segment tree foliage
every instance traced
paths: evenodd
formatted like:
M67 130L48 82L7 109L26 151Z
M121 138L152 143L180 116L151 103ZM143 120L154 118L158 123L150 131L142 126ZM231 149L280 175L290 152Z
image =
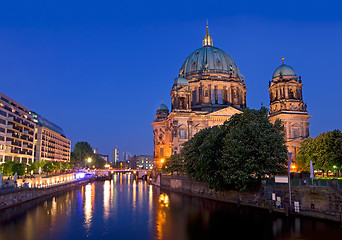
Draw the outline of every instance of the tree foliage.
M71 154L71 161L76 166L81 167L85 165L85 163L86 159L91 158L92 158L94 154L92 150L91 145L87 142L77 142L75 145L73 150Z
M283 132L283 127L280 121L277 121L273 124L269 122L266 107L259 110L245 109L243 114L234 115L225 125L227 133L224 139L224 146L222 150L221 167L220 171L227 185L240 190L246 190L248 184L254 181L253 178L257 179L260 183L261 178L266 175L272 175L285 173L285 169L287 154Z
M209 187L217 190L224 189L229 189L246 190L251 183L260 181L261 178L267 174L273 175L286 172L285 164L286 166L287 150L284 139L282 123L276 120L275 124L270 123L267 114L267 109L263 107L260 110L244 109L242 114L237 114L233 116L221 126L216 126L209 128L203 129L187 142L185 143L180 156L171 157L167 167L181 163L177 168L181 169L189 176L198 181L203 181L207 183Z
M332 170L334 165L341 170L342 164L342 134L340 130L335 130L322 133L315 138L308 138L303 141L299 150L296 160L297 165L299 170L306 171L310 171L310 161L313 161L314 169L326 171L328 170Z
M184 173L184 162L183 158L181 154L175 154L170 157L171 158L166 159L166 160L162 168L162 171L169 173L177 172L178 173Z

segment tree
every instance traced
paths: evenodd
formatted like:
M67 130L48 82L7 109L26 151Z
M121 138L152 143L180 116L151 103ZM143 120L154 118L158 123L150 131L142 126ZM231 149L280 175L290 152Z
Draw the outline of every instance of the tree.
M261 178L267 175L272 175L286 172L287 149L285 143L283 132L283 127L280 121L276 121L275 124L270 123L268 118L267 109L263 107L260 110L244 109L242 114L237 114L233 116L221 126L216 126L202 130L185 144L180 157L184 159L184 169L187 175L198 181L203 181L207 183L209 187L217 190L228 189L246 190L251 183L256 182L261 182Z
M52 161L47 161L42 168L43 171L47 173L51 173L56 170L58 169L58 165L57 167Z
M335 130L322 133L315 138L308 138L303 141L299 150L298 155L296 161L298 168L303 171L310 171L310 161L312 161L315 169L324 171L333 170L334 166L340 170L342 166L342 134L340 130Z
M262 107L260 110L256 110L245 108L242 114L236 114L227 122L225 127L228 131L224 140L223 156L221 159L221 167L220 172L224 178L226 184L232 186L236 189L241 190L246 190L249 184L253 182L254 177L260 182L261 178L266 175L272 175L285 173L285 168L287 156L287 150L285 143L282 124L279 119L273 124L269 122L266 108Z
M25 169L27 169L27 165L22 163L14 162L14 164L12 166L12 171L13 173L17 172L17 175L20 176L25 175Z
M196 134L189 140L185 143L183 148L181 152L181 154L184 160L184 169L187 175L193 178L198 181L205 181L206 167L206 163L199 161L199 157L201 153L200 148L201 144L202 145L205 138L210 132L212 128L205 128L200 131Z
M162 168L163 173L164 172L171 173L175 172L179 173L183 173L184 171L184 162L183 158L181 154L175 154L168 158L167 158Z
M4 175L9 176L14 174L13 170L12 169L13 164L14 166L14 162L10 161L6 161L3 165L2 163L3 168L2 171Z
M91 147L89 143L87 142L77 142L74 147L74 149L72 153L71 154L71 161L77 166L81 167L85 165L85 161L90 157L91 159L93 156L93 152Z
M95 166L95 167L99 169L103 169L106 163L106 161L101 157L97 154L93 154L92 158L92 162L91 164Z

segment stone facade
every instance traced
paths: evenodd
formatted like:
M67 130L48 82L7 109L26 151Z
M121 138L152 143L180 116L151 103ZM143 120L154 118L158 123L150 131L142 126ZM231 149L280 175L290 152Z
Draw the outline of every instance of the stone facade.
M203 43L203 47L194 51L187 57L180 70L179 75L174 81L171 91L171 113L166 105L162 103L157 110L153 124L154 148L154 170L159 172L165 159L176 153L180 153L183 144L202 129L222 124L233 115L241 113L243 108L247 106L246 101L246 94L247 90L244 77L240 72L237 66L230 56L222 50L213 46L213 40L210 36L208 28ZM307 108L303 101L301 77L298 79L293 69L284 63L274 71L272 81L269 85L270 99L270 121L273 122L279 119L283 121L285 128L285 138L288 149L295 159L301 141L309 135L309 128Z
M284 128L285 138L288 151L292 153L293 160L295 159L303 139L309 136L309 119L312 115L308 115L307 106L303 100L302 87L303 85L301 77L298 78L294 70L289 66L284 64L284 58L283 63L280 67L278 67L274 74L271 82L269 82L270 104L270 121L275 122L277 118L282 121Z

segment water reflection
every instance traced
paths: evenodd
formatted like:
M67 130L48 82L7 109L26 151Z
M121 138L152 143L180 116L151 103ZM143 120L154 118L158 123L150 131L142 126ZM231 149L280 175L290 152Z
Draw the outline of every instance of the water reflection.
M103 197L104 215L104 220L107 220L109 216L110 212L111 204L111 198L110 200L111 192L111 188L110 181L105 181L103 189Z
M0 211L0 239L22 240L61 239L69 240L82 239L213 239L220 239L223 235L227 238L237 235L241 239L319 239L332 238L336 236L341 236L342 232L338 224L305 218L291 217L287 218L280 215L271 215L266 211L242 207L238 208L234 205L201 199L181 194L163 191L156 187L149 185L144 181L138 180L132 175L119 174L113 176L113 180L93 183L60 195L30 202L5 211Z
M89 184L85 186L85 190L84 199L85 197L84 206L84 225L86 229L87 230L89 231L91 226L92 220L92 209L94 205L94 200L95 194L93 194L94 189L93 184Z

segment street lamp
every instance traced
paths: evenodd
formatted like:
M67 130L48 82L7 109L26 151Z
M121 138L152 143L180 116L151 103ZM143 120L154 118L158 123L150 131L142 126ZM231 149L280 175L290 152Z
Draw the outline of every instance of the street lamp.
M92 160L90 157L86 160L88 163L88 168L90 168L90 164Z

